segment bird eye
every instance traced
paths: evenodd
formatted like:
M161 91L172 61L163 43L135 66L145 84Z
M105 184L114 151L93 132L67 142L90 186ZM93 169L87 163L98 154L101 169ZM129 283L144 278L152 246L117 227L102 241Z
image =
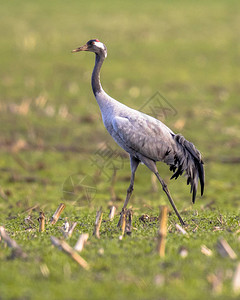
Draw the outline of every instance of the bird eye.
M88 43L86 43L90 46L91 46L93 45L93 41L88 41Z

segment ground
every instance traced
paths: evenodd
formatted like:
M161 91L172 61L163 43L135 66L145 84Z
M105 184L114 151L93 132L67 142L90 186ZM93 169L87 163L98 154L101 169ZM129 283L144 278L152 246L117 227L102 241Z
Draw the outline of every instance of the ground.
M238 1L203 1L199 2L183 1L133 1L129 2L117 1L44 1L39 2L13 0L2 3L0 14L1 19L0 38L1 51L0 86L0 170L0 223L27 255L27 259L12 257L12 250L0 241L0 299L121 299L129 297L133 299L236 299L240 296L233 290L232 281L239 260L220 256L216 245L220 238L225 238L236 254L240 256L239 231L240 214L239 160L240 135L239 131L240 105L239 31L240 23ZM171 172L162 164L158 164L159 172L166 181L177 206L186 222L187 235L180 234L174 225L179 222L173 213L169 214L165 258L160 258L156 251L157 242L159 206L169 202L144 165L137 170L134 194L130 202L133 212L133 223L132 234L119 239L121 232L117 227L118 217L130 179L129 158L116 146L102 124L100 112L91 90L90 79L95 56L91 53L72 54L71 50L82 45L92 38L97 38L108 46L108 56L103 66L101 77L103 87L110 95L127 105L158 117L176 132L180 132L202 152L206 171L206 186L204 196L196 198L196 204L192 205L185 177L170 182ZM66 220L78 223L72 236L67 242L73 247L81 233L89 233L89 239L81 255L90 265L89 271L82 269L71 258L52 246L50 236L62 237L61 227ZM102 206L103 220L100 230L100 240L92 236L96 212ZM56 225L51 226L49 220L58 206L63 201L66 207ZM44 232L38 233L38 219L40 210L44 212L48 222ZM108 219L109 208L113 204L119 209L112 223ZM201 253L201 245L205 245L213 252L209 257ZM146 213L151 219L144 222L138 218ZM116 180L115 185L111 177L116 168ZM183 247L188 255L184 258L180 254Z

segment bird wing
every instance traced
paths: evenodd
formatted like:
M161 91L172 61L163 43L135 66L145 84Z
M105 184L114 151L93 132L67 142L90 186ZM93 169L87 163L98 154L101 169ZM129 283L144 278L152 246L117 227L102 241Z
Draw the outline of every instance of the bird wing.
M191 183L192 201L194 204L197 191L198 179L200 179L201 189L201 195L203 194L204 188L204 170L200 152L196 148L193 144L188 141L181 135L176 135L164 124L158 120L143 114L136 114L132 113L127 116L116 116L112 119L112 123L115 139L121 147L141 160L141 157L149 158L154 161L162 161L169 165L171 171L175 172L171 179L174 178L176 179L185 172L188 178L187 180L187 184Z
M137 116L134 114L126 116L115 116L112 121L112 125L116 135L120 138L120 145L124 148L128 147L134 152L145 156L155 161L163 160L167 156L172 152L173 132L164 124L158 120L144 114L138 114ZM171 163L169 160L167 163Z

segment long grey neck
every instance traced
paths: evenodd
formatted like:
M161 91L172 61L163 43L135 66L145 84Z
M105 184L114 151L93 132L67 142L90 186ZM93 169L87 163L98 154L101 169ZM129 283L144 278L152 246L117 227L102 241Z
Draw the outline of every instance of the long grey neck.
M93 92L96 97L96 93L100 93L103 90L100 81L100 70L104 60L104 57L97 54L96 53L95 64L93 71L91 80Z
M113 110L116 105L120 105L120 103L109 96L103 89L100 82L100 70L102 65L105 58L102 54L101 56L97 54L96 55L95 64L92 75L92 81L91 79L93 92L100 108L104 120L104 115L109 113Z

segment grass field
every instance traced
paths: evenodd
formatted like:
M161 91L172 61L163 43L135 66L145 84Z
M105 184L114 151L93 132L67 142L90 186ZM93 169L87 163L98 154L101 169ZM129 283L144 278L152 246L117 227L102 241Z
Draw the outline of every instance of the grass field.
M46 1L14 0L1 3L0 47L1 51L0 86L0 223L27 254L27 259L11 258L12 250L0 241L0 299L226 299L239 299L239 294L233 291L233 278L239 260L220 256L216 246L218 239L223 237L240 257L239 231L240 217L239 153L240 145L239 121L240 117L240 34L239 1L130 1ZM178 221L174 214L169 215L165 258L160 258L156 252L158 225L159 205L168 204L167 199L159 187L158 191L153 191L150 172L144 166L140 166L136 175L134 194L130 202L134 213L132 234L119 240L121 232L117 229L118 213L112 222L108 221L109 204L117 206L119 214L131 176L128 159L122 150L116 146L104 128L101 119L100 112L91 90L90 79L95 55L88 53L71 54L71 50L82 45L91 38L97 38L108 46L108 56L101 72L102 86L111 96L134 108L148 112L152 110L148 102L158 91L164 98L158 98L167 110L165 115L161 110L159 116L174 132L181 132L186 138L194 143L203 154L206 172L206 191L204 197L198 197L195 205L191 205L191 197L184 177L174 181L169 180L171 174L166 166L159 164L159 172L169 185L173 197L186 223L187 236L179 233L174 226ZM81 233L89 233L89 239L81 255L90 265L90 271L83 270L69 257L52 246L50 236L63 237L60 228L66 220L78 223L68 243L73 247ZM38 233L38 221L39 211L43 210L48 221L61 201L67 205L56 226L46 224L46 232ZM103 221L100 229L101 239L92 236L96 212L101 206L103 210ZM212 257L201 253L202 244L212 250ZM117 167L116 184L112 185L112 166ZM146 213L152 218L147 222L142 222L138 217ZM184 259L179 253L183 247L189 254ZM92 188L90 196L83 188L84 183ZM114 188L116 197L112 196L110 187ZM102 155L104 144L108 152ZM67 193L74 190L74 194Z

